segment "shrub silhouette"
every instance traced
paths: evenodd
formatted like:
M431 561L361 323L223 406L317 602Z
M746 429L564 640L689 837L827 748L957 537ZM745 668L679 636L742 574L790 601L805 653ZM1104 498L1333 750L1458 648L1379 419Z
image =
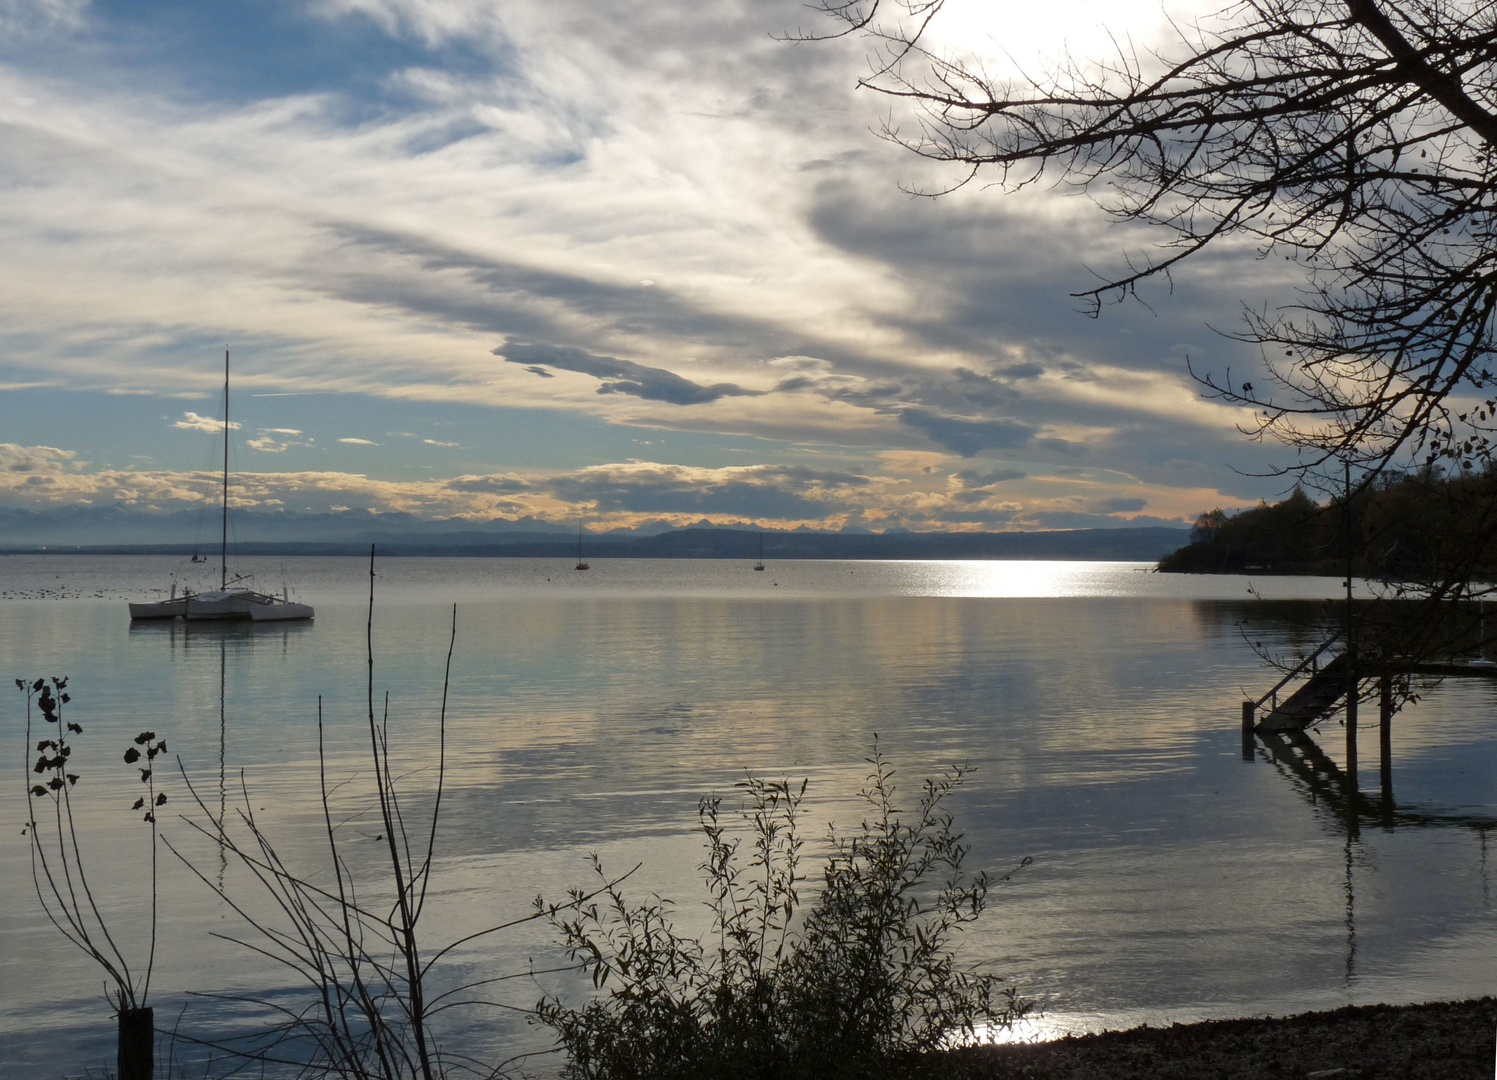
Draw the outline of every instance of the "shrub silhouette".
M894 770L875 746L864 797L871 813L848 835L832 832L818 896L800 918L801 865L800 806L806 786L750 777L740 784L752 843L747 858L720 822L720 799L703 800L698 810L709 853L702 866L714 925L707 943L676 932L667 902L658 898L632 906L612 883L592 902L575 889L566 905L537 904L601 993L578 1009L548 997L537 1004L537 1021L551 1027L568 1058L564 1074L577 1080L673 1080L683 1078L899 1077L921 1074L932 1053L971 1041L988 1025L1008 1026L1031 1007L996 976L959 968L953 949L955 936L982 915L992 878L962 870L967 849L943 804L963 778L959 767L925 783L918 804L908 817L895 804ZM595 856L594 870L605 883L609 880Z

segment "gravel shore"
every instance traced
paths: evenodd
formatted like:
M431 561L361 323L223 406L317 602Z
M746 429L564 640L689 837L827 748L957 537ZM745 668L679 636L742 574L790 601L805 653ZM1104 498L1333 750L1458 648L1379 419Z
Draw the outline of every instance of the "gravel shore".
M1489 997L1467 1001L1401 1006L1382 1005L1355 1007L1276 1018L1212 1021L1069 1037L1051 1042L976 1048L953 1055L954 1075L985 1080L1270 1080L1494 1080L1497 1076L1497 999Z

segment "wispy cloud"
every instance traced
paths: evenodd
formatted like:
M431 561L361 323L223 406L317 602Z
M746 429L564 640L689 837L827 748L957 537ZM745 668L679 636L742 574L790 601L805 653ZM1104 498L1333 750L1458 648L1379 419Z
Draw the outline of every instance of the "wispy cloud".
M183 419L176 421L172 426L177 429L201 431L220 434L224 431L225 425L223 419L205 416L189 411L183 413ZM242 426L240 422L231 420L228 424L229 430L238 430Z
M563 431L569 419L638 429L646 444L674 431L746 443L779 474L545 471L558 480L503 495L546 514L586 502L612 513L778 513L776 520L934 522L959 511L995 525L1034 523L1041 513L1091 514L1109 498L1150 500L1142 513L1253 484L1229 468L1248 463L1233 411L1202 400L1183 370L1186 353L1205 370L1252 371L1260 359L1204 330L1244 293L1278 289L1275 267L1252 260L1201 261L1157 314L1125 306L1096 323L1074 314L1068 292L1091 281L1087 264L1148 240L1107 226L1086 204L1039 191L1008 200L974 188L943 200L909 200L897 185L943 177L867 136L882 104L852 89L864 59L854 41L795 49L771 36L806 20L800 0L571 4L537 0L314 0L298 12L295 41L276 37L271 8L249 6L241 16L277 51L272 64L248 47L216 49L211 72L192 45L223 40L213 4L184 8L173 26L179 48L149 51L162 37L151 6L105 11L76 0L37 0L0 6L0 30L16 17L45 48L11 47L0 70L0 246L0 383L195 397L217 394L221 340L234 339L236 386L258 397L329 393L351 408L367 398L411 403L411 417L337 419L362 431L397 423L431 432L449 409L541 410ZM503 494L395 487L378 497L442 511ZM1053 478L1062 466L1095 470L1098 503L1066 502ZM308 437L303 429L261 428L247 446L277 456ZM991 489L942 479L966 468L1024 474ZM221 421L186 412L175 428L220 433ZM386 435L448 450L457 445L403 430ZM905 474L889 463L914 454L932 471ZM862 481L797 480L793 468ZM19 441L57 441L39 429Z

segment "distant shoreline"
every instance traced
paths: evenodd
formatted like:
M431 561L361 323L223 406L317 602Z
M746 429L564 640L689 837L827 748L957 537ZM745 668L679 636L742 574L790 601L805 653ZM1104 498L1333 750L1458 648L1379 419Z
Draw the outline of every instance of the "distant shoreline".
M642 537L616 538L605 534L583 536L586 558L757 559L761 550L764 560L896 560L900 559L1122 561L1154 563L1187 542L1188 530L1157 527L997 533L883 533L759 532L743 530L691 528ZM229 544L233 556L366 556L372 543L387 557L575 558L579 550L576 538L528 536L522 539L453 534L429 536L375 536L335 542L306 540L248 541ZM216 558L217 549L184 544L122 543L118 544L21 544L0 547L0 555L190 555L196 551Z

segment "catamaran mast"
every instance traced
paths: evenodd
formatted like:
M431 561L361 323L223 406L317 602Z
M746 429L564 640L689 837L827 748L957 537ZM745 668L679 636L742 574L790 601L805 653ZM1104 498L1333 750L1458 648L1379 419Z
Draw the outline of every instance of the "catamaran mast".
M224 446L222 485L222 523L221 546L221 590L227 588L226 554L227 550L227 511L229 456L229 350L226 346L225 359L224 418L223 422Z

